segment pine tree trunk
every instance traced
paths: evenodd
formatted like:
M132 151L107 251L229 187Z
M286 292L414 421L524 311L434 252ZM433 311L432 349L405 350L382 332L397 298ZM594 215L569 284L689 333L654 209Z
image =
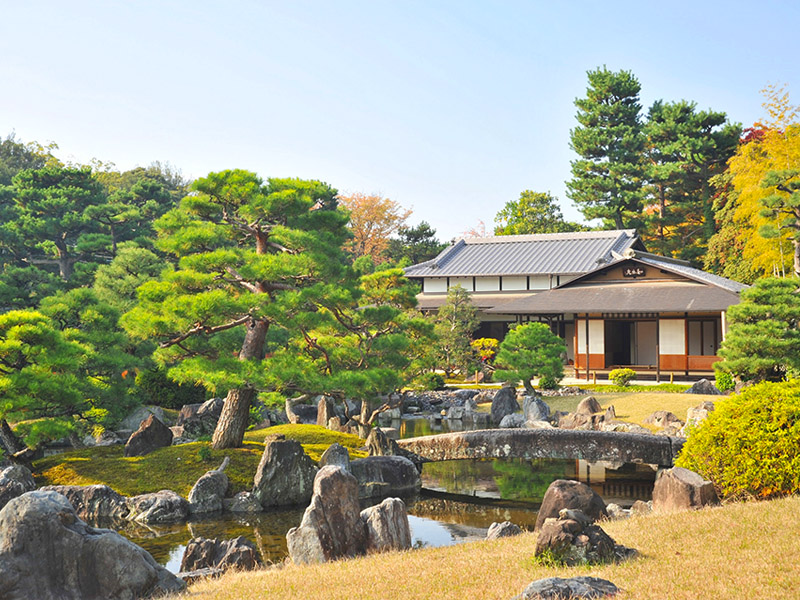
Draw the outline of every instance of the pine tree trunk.
M249 421L249 411L252 400L256 391L252 388L237 388L229 391L224 404L223 409L212 439L212 448L218 450L222 449L240 447Z
M251 403L255 395L255 389L247 386L230 390L227 395L220 418L215 429L212 439L212 448L219 449L238 447L242 445L243 438L249 419L249 411ZM239 360L261 360L264 356L265 339L269 325L267 320L263 319L249 323L239 356Z
M794 273L796 277L800 277L800 241L796 240L793 241L794 247Z
M11 456L28 448L13 431L6 419L0 419L0 441Z

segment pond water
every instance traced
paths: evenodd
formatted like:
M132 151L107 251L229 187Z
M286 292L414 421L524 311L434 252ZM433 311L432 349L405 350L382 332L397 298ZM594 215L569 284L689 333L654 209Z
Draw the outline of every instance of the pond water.
M422 475L423 489L419 496L404 499L407 505L412 536L412 543L415 547L448 545L485 538L487 528L494 522L511 521L526 529L533 529L542 498L549 484L556 479L580 480L588 484L606 500L628 506L638 499L649 500L656 472L644 465L623 465L616 469L609 465L572 460L493 460L450 461L425 464ZM245 537L256 545L265 561L277 562L287 556L286 532L300 523L304 508L267 511L254 515L233 515L228 513L215 517L167 526L145 526L129 523L119 532L149 551L155 559L177 573L186 543L193 537L222 538Z

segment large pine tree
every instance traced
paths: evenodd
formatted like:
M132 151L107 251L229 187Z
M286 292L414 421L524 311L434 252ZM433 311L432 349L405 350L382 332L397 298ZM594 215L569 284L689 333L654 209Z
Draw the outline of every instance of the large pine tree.
M578 110L576 117L580 125L570 132L572 149L581 157L572 162L572 179L567 183L568 195L579 207L587 219L602 218L605 224L620 228L635 226L642 207L643 192L642 185L644 167L643 154L645 141L640 120L639 82L630 71L613 72L604 67L588 73L589 84L586 97L574 100Z

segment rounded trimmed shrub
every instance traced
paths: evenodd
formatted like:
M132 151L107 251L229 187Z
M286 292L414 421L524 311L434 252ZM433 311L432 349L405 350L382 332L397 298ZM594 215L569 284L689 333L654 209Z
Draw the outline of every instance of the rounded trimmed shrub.
M800 379L782 383L764 383L745 389L742 393L717 401L707 420L692 428L676 464L694 471L713 482L719 494L727 498L767 498L787 495L800 491Z
M609 378L615 385L622 386L626 386L635 378L636 374L634 370L627 368L618 368L609 372Z

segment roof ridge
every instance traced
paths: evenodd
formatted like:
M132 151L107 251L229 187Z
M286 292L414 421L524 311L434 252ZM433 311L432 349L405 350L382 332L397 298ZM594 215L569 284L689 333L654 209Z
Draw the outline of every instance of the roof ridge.
M460 238L459 241L463 241L468 244L511 243L520 242L543 241L574 239L601 239L605 238L626 237L637 238L635 229L622 229L620 230L606 230L594 231L572 232L548 233L492 236Z

